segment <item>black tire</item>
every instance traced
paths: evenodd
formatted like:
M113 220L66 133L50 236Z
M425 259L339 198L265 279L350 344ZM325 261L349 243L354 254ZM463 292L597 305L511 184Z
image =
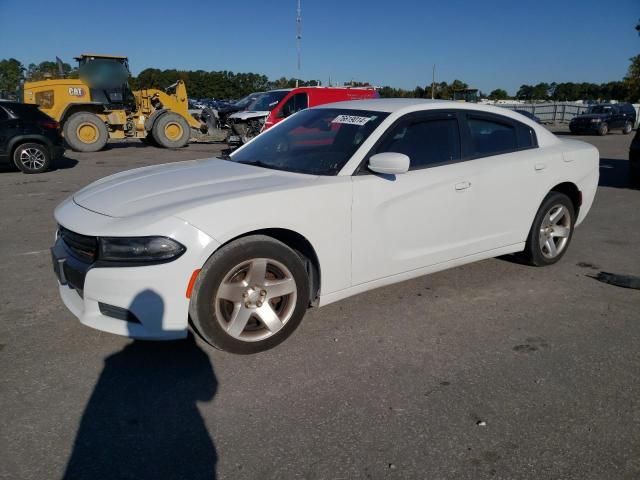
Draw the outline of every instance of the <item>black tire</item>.
M26 143L20 145L14 150L13 157L13 163L21 172L28 174L42 173L48 170L51 165L51 156L47 147L41 144L35 143Z
M544 199L534 219L531 229L527 238L525 249L522 254L525 259L530 265L537 266L545 266L555 264L564 256L570 245L574 229L576 217L574 206L570 198L566 195L560 192L552 191ZM568 227L569 231L567 240L561 251L554 258L549 258L543 254L540 241L541 229L543 228L546 214L558 205L562 205L566 208L569 215Z
M155 122L152 129L153 138L158 145L165 148L179 148L183 147L189 142L190 136L190 127L187 121L181 116L171 111L160 116Z
M631 122L626 122L624 126L623 125L622 133L626 135L630 134L632 131L633 130L633 126Z
M189 310L192 324L197 334L210 344L218 349L237 354L252 354L275 347L291 335L301 322L309 305L309 281L305 267L300 255L283 243L270 237L261 235L254 235L238 239L222 247L209 258L199 274L193 289ZM290 317L278 331L267 338L253 341L241 340L229 334L216 317L216 296L223 281L235 267L245 262L258 258L275 260L287 268L295 281L296 299L291 305L292 312Z
M104 148L108 140L109 136L107 127L104 121L95 114L86 112L81 112L71 115L65 123L63 128L65 140L72 150L79 152L95 152ZM83 139L83 131L89 132Z
M601 124L598 128L597 132L599 136L603 136L607 135L609 131L608 124L605 123L601 123Z

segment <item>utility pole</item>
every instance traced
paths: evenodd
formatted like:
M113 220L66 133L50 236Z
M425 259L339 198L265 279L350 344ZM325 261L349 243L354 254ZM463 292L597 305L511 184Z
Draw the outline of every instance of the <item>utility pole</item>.
M435 74L436 66L437 65L433 64L432 77L431 97L432 101L434 99L435 85Z
M297 57L297 70L296 87L300 86L299 85L299 81L301 74L301 49L302 29L301 4L301 0L297 0L297 13L296 17L297 33L296 37Z

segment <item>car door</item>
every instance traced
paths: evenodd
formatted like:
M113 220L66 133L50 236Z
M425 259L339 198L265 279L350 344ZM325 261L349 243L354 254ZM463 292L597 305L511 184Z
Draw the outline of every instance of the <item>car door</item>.
M474 234L466 228L470 206L468 174L468 162L461 162L460 132L456 113L451 111L430 111L406 116L389 129L367 156L363 164L353 177L352 228L352 283L355 285L458 258L467 254ZM393 176L374 174L363 167L371 155L383 152L396 152L408 155L410 159L410 170L406 173Z
M623 124L623 116L620 107L617 105L612 105L611 110L611 118L609 122L609 128L612 129L622 128Z
M463 142L463 154L468 160L467 178L471 184L469 191L471 206L466 226L474 233L470 249L474 254L525 242L531 223L548 186L544 178L551 176L553 171L563 161L561 152L550 151L541 156L534 129L522 123L500 115L469 111L461 115L461 127Z

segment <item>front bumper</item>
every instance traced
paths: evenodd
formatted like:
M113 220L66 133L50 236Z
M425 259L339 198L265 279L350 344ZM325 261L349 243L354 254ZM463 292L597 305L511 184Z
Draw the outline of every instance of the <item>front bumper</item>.
M140 230L126 234L113 225L119 221L130 223L125 219L117 219L94 213L67 201L56 210L56 218L59 224L70 230L87 235L104 236L120 236L165 235L174 238L187 247L186 253L172 262L157 265L126 267L99 267L80 261L59 237L51 250L54 270L58 279L59 292L64 304L83 324L102 331L138 339L165 340L184 338L188 332L188 320L189 300L186 296L186 289L194 269L199 269L210 255L219 245L211 238L182 220L172 217L156 222L151 231L142 234ZM96 223L104 222L104 228L111 224L109 231L96 229ZM88 226L82 229L83 222Z
M573 133L597 133L599 127L602 123L585 123L575 124L569 124L570 131Z

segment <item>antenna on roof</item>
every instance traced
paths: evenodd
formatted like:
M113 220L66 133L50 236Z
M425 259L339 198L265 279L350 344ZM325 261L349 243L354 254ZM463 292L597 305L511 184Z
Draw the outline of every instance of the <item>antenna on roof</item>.
M297 0L297 13L296 17L297 33L296 37L297 57L297 73L298 73L296 81L296 87L298 87L299 80L300 76L301 66L301 50L302 28L301 3L301 0Z

